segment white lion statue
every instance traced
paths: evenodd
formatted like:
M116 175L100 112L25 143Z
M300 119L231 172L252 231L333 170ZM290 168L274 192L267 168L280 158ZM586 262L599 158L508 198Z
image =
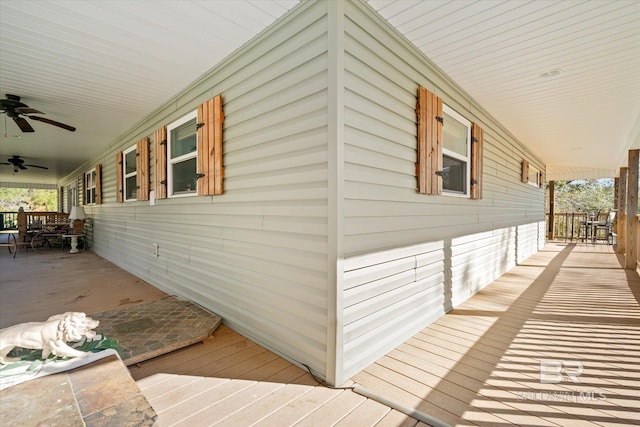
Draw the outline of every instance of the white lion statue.
M99 321L91 318L80 312L67 312L49 317L46 322L32 322L19 324L0 330L0 364L6 364L14 361L18 358L10 358L6 355L15 347L31 349L42 349L42 358L46 359L50 354L63 357L80 357L86 353L72 348L65 343L79 341L84 336L90 339L96 335L93 330L99 325Z

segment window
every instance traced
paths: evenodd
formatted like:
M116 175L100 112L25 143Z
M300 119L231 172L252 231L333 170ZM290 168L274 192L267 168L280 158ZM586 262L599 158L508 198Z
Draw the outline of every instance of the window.
M442 99L420 86L418 90L418 99L416 110L418 120L417 139L417 153L416 174L418 181L417 189L419 193L435 195L444 194L482 200L483 131L477 123L473 123L449 107L442 103Z
M77 181L74 181L74 182L68 185L67 188L67 198L66 211L64 212L70 213L72 207L78 205L77 201L78 199L78 188Z
M167 142L168 182L169 196L183 196L196 194L197 190L197 131L196 126L197 112L194 112L178 120L167 126Z
M470 157L471 123L459 114L446 105L443 105L443 149L442 147L443 166L441 174L443 191L448 193L469 196L469 191Z
M222 108L222 95L218 95L197 106L197 110L166 126L161 127L154 132L155 162L154 181L155 199L196 195L220 195L224 193L223 186L224 174L222 140L222 125L224 121L224 114Z
M123 190L124 196L124 200L127 201L137 200L137 151L135 145L123 152L123 158L122 165L124 181L124 186Z
M541 179L541 174L539 170L534 167L530 166L529 167L528 180L528 184L536 187L540 187Z
M95 169L85 173L84 178L84 204L96 204L96 171Z
M540 170L529 164L528 160L522 160L522 168L521 181L530 185L537 187L542 188L543 184L543 180L542 173Z

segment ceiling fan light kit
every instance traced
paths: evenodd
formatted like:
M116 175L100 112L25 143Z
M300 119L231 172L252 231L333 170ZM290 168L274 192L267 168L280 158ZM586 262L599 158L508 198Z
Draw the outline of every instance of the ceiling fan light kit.
M36 132L24 117L44 123L56 126L69 131L73 132L77 129L72 126L46 118L38 116L34 116L33 114L45 114L45 113L32 108L20 101L21 97L7 93L5 99L0 99L0 112L3 112L15 122L22 132Z

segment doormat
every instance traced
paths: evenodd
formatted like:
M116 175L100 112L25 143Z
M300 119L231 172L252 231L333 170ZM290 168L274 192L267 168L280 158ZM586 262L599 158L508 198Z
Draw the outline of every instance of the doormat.
M95 331L107 337L116 339L121 347L118 352L125 365L129 366L140 362L202 341L212 334L222 321L221 317L204 309L189 301L160 300L88 315L101 322Z

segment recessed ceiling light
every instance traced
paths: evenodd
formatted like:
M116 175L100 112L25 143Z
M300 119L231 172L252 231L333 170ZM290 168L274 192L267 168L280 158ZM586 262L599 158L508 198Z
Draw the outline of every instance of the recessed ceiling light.
M561 74L564 71L561 69L555 69L551 70L541 74L540 75L541 78L548 78L555 77Z

